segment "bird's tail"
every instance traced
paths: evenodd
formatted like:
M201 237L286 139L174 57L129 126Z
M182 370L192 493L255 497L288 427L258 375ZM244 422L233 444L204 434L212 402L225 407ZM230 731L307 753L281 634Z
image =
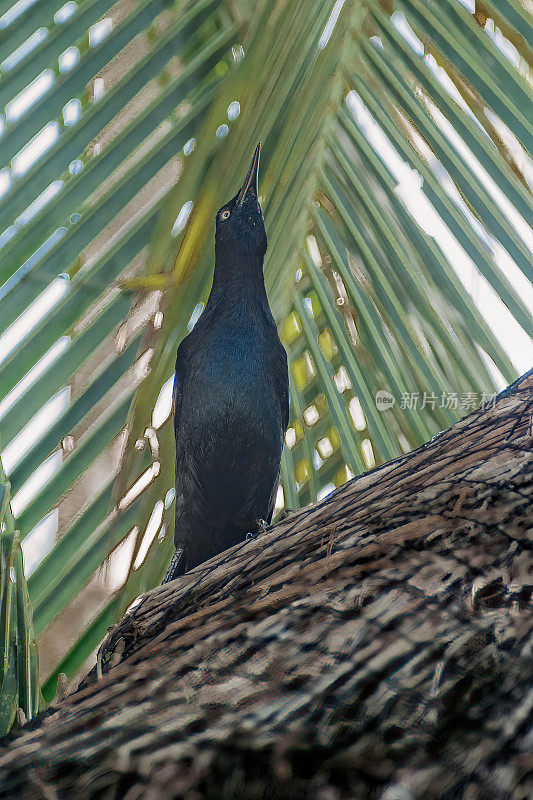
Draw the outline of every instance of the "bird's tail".
M186 573L186 553L184 549L180 548L176 548L171 560L168 570L162 582L163 585Z

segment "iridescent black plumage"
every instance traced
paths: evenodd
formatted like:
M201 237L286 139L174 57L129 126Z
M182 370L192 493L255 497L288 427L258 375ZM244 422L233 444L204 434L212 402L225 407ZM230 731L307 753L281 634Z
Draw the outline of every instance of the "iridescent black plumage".
M204 311L191 333L181 342L177 353L174 395L174 423L176 442L176 495L175 554L165 581L169 580L244 539L247 532L256 530L260 519L270 523L275 501L284 436L288 421L288 380L287 361L268 302L263 279L263 262L267 241L257 190L260 146L258 144L242 188L234 198L220 209L216 217L215 268L212 289Z

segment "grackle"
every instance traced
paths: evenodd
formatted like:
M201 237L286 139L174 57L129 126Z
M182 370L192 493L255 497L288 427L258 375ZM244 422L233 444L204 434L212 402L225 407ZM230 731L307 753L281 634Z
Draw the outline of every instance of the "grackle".
M218 211L216 218L214 279L207 304L195 327L180 343L177 353L173 403L176 446L176 487L175 552L165 579L165 583L244 539L271 521L277 490L284 436L288 421L288 379L287 358L268 303L263 276L263 261L267 246L266 232L258 199L258 178L260 147L258 143L246 179L238 194Z

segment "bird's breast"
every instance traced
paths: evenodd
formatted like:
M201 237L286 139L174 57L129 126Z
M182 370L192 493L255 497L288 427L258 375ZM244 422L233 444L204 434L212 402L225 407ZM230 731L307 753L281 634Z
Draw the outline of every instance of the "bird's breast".
M244 417L249 424L255 415L272 424L272 412L278 411L273 372L274 342L269 342L267 337L246 327L220 331L217 336L208 337L197 347L194 359L190 366L189 375L191 387L196 396L195 401L197 412L213 422L222 419L238 421ZM194 402L194 398L190 396L188 406Z

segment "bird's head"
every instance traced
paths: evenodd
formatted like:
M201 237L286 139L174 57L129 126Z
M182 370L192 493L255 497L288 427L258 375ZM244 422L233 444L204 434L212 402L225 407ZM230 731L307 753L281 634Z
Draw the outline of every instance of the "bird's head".
M215 245L217 252L236 253L240 252L252 256L256 256L262 259L266 251L267 241L263 218L258 199L258 180L260 153L260 142L256 148L247 174L243 184L237 195L221 207L216 216L216 222Z

